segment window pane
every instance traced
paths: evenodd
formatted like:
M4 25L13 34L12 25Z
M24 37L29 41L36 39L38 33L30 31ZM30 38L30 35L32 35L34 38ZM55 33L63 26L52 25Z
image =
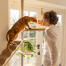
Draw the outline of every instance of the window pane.
M20 11L19 10L11 9L10 12L10 18L9 29L17 22L20 17ZM21 40L21 33L19 33L18 38L15 40Z
M30 31L30 38L35 37L36 33L35 31Z
M37 13L35 12L30 12L30 17L37 17Z
M62 26L62 15L57 15L58 17L58 21L57 26Z
M20 14L19 10L11 9L10 12L10 24L14 24L19 18Z
M23 34L23 39L28 37L28 31L24 31Z
M24 11L24 16L28 16L28 11Z

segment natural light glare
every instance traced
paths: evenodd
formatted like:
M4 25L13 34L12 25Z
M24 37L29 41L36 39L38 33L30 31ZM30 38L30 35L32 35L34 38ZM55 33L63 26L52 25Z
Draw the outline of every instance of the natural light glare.
M58 26L62 26L62 15L57 15L58 19L57 27Z

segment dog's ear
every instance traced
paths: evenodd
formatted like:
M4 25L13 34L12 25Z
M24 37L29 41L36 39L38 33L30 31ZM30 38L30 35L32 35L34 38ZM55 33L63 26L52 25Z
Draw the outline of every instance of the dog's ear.
M42 20L38 20L38 24L42 25L42 23L43 25Z

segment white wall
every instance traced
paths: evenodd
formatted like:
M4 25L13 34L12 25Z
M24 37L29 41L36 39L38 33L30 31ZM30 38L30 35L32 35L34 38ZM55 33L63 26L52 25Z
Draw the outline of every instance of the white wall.
M63 55L62 61L65 61L63 63L64 65L62 66L66 66L66 9L65 11L65 16L64 27L64 41L63 39L64 43L63 48L63 53L62 51Z
M8 0L0 0L0 54L1 52L6 46L7 45L5 37L8 27Z
M39 0L41 1L52 3L59 5L66 6L66 0ZM37 0L37 1L38 1L38 0Z

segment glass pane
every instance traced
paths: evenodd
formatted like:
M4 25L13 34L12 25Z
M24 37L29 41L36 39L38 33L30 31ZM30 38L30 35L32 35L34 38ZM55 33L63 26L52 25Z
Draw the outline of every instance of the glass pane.
M28 31L24 31L23 34L23 39L27 38L28 36Z
M10 24L13 24L19 19L20 15L20 11L19 10L11 9L10 12Z
M35 12L30 12L30 17L37 17L37 13Z
M10 18L9 29L17 22L20 17L20 11L19 10L11 9L10 12ZM19 33L18 38L15 40L21 40L21 33Z
M24 16L28 16L28 11L24 11Z
M57 26L62 26L62 15L57 15L58 17L58 21Z
M32 37L30 38L35 37L36 33L35 31L30 31L30 37Z

